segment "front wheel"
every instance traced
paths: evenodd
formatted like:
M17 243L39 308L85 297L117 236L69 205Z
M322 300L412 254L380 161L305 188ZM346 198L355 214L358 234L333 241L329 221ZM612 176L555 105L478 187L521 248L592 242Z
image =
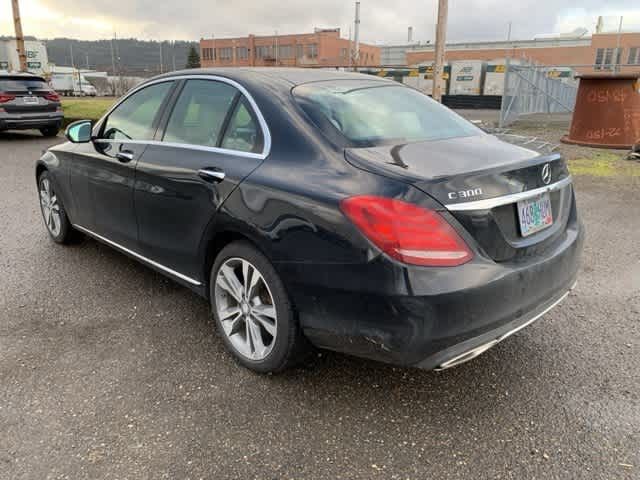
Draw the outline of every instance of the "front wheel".
M62 244L71 243L76 236L76 232L71 225L61 202L55 191L50 175L48 171L44 171L38 178L38 187L40 204L42 216L46 227L49 234L54 241Z
M213 312L217 327L227 347L241 364L248 368L261 373L278 372L294 365L304 358L312 349L302 334L284 286L275 269L264 255L247 242L233 242L224 248L218 255L211 271L210 284L210 295Z

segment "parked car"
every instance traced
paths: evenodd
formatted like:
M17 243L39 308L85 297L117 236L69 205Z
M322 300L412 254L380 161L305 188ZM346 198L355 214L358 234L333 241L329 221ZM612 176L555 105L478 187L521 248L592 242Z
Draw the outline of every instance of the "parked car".
M315 346L402 365L445 370L472 358L539 318L566 297L575 283L583 237L570 175L560 154L545 155L500 141L419 92L392 81L349 73L303 69L253 69L191 70L157 76L132 90L95 124L79 121L67 128L68 143L51 147L37 163L36 175L44 221L53 240L64 244L80 233L89 235L183 284L209 300L222 340L242 365L260 372L280 371L304 357Z
M58 94L48 86L47 82L41 77L26 73L8 74L0 74L0 131L12 129L38 129L45 136L56 136L61 127L63 119L63 112Z

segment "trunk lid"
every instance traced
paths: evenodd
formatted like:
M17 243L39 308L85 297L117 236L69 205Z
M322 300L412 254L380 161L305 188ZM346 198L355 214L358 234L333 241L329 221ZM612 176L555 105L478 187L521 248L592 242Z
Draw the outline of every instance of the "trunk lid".
M495 261L505 261L541 253L564 233L572 210L573 199L570 176L564 159L557 153L545 154L504 142L491 135L482 135L416 143L365 148L352 148L345 151L347 161L359 168L394 178L413 185L435 199L458 220L474 238L482 250ZM526 237L521 234L517 201L531 197L537 199L539 195L549 195L553 219L553 225Z

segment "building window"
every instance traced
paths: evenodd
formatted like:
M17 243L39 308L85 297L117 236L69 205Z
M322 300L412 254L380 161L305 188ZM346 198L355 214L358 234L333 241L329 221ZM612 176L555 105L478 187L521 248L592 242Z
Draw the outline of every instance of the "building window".
M340 57L344 59L345 58L347 58L348 53L348 49L346 48L341 48L340 53Z
M272 46L268 45L270 46L256 46L255 49L256 53L256 57L262 59L268 58L272 58Z
M233 52L233 51L232 47L225 47L224 48L220 48L218 49L219 59L225 61L232 60Z
M298 58L299 59L304 57L304 46L300 44L296 45L296 58Z
M598 48L596 52L595 65L595 70L611 70L613 67L613 65L620 64L621 54L621 49L611 48Z
M629 50L628 64L631 65L640 65L640 47L631 47Z
M279 45L278 48L279 59L285 59L292 58L293 54L293 49L291 45Z
M307 56L310 58L317 58L318 56L318 49L317 44L309 44L305 47L307 47Z
M202 59L205 60L209 61L213 60L213 49L211 48L203 48L202 51Z
M248 57L248 48L246 47L236 47L236 58L240 60L246 60Z

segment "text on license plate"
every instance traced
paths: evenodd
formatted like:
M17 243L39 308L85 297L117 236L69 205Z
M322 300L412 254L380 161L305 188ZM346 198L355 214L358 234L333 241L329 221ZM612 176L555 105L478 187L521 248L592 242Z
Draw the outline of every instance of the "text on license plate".
M23 97L23 103L26 104L38 104L39 102L38 97Z
M523 237L525 237L544 229L552 225L553 221L552 211L550 198L548 192L537 197L517 202L518 213L520 225L520 230Z

